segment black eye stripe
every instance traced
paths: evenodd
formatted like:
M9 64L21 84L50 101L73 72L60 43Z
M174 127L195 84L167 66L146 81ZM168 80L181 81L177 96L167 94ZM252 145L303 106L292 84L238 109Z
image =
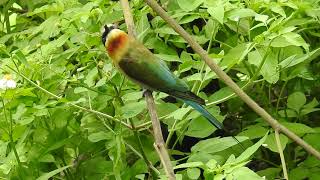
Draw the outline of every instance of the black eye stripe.
M114 29L115 29L117 28L113 25L112 25L108 27L108 25L104 25L104 29L105 29L101 37L102 42L105 46L106 38L110 32Z

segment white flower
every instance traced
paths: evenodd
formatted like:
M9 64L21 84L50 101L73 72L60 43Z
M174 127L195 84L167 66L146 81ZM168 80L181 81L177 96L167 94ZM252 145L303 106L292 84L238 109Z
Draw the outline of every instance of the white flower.
M12 78L10 74L6 74L0 81L0 89L12 89L16 88L17 83L16 85L16 83Z

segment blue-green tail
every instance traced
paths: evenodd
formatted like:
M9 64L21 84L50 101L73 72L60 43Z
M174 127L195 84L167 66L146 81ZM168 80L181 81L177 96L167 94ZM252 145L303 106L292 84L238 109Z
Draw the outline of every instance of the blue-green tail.
M220 122L210 113L200 104L199 103L187 100L183 100L185 103L192 107L199 112L207 119L208 119L210 123L216 127L218 129L224 130L223 126L224 125ZM240 145L243 150L245 149L243 145L242 145L238 139L233 136L231 137Z
M219 129L223 129L223 126L221 122L220 122L210 113L201 105L196 102L191 101L187 100L183 100L186 104L192 107L199 112L207 119L209 120L209 122L217 128Z

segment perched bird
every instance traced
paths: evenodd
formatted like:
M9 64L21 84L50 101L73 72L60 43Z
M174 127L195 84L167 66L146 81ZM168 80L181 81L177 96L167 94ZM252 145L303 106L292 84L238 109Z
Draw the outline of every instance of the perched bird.
M154 91L158 91L166 93L171 96L180 99L184 102L192 107L203 115L212 124L219 129L223 129L223 125L211 114L204 108L205 102L203 99L191 92L188 86L185 82L174 75L163 61L157 57L141 43L123 31L118 29L113 26L104 26L104 31L102 35L102 41L114 65L129 79L147 89Z

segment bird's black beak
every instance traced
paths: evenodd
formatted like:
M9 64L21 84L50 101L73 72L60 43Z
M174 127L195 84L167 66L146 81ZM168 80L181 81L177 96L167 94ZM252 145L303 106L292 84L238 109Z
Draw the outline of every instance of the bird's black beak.
M101 37L101 38L103 45L105 45L108 34L112 31L110 30L116 29L116 26L114 25L104 25L104 31Z

